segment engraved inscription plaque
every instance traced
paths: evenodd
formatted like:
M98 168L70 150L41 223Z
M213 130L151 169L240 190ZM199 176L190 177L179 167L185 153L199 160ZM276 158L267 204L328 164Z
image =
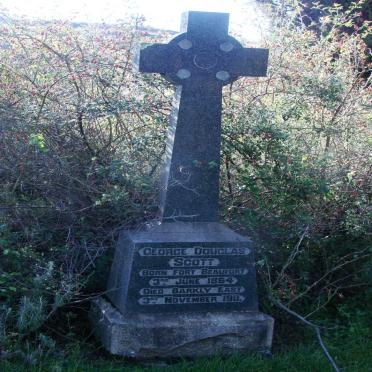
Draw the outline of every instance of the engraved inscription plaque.
M149 312L167 312L208 310L206 311L230 310L239 311L256 310L254 278L253 259L251 249L243 243L207 243L157 243L139 245L133 256L133 264L128 291L128 298L127 309L131 311Z

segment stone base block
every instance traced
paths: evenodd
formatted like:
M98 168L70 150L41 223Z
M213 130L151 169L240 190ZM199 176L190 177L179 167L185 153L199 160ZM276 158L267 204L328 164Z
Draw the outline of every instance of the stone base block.
M103 297L93 300L90 315L96 334L110 353L138 359L153 359L192 358L217 355L227 355L232 353L253 351L269 353L271 349L274 322L273 318L265 314L257 312L202 313L172 314L135 314L124 316L119 312L107 301Z

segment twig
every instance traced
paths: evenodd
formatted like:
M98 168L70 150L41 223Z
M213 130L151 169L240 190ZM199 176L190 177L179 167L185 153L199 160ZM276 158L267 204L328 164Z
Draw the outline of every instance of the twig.
M6 360L17 359L17 358L21 359L27 364L33 364L33 363L30 357L28 356L23 352L19 350L13 351L15 352L1 351L0 349L0 361L2 360Z
M309 321L302 316L287 307L279 301L275 299L271 296L269 295L268 297L271 302L278 307L295 317L308 326L314 329L318 339L320 345L323 352L332 366L336 372L340 372L340 370L326 347L321 336L320 329L321 328L326 328L317 325Z
M291 299L288 303L289 305L301 298L305 295L316 286L323 280L332 273L342 268L346 265L350 264L359 260L363 258L369 257L372 255L369 253L362 255L354 258L348 261L343 262L335 266L328 271L317 280L307 287L306 290L301 293L295 297ZM356 255L358 253L362 253L360 252L355 252L352 254ZM345 259L345 258L350 255L346 255L343 259Z
M322 339L319 328L317 327L316 326L315 331L320 345L322 349L328 360L336 372L338 372L340 371L334 360L328 351Z
M300 237L294 249L291 253L286 263L283 267L280 273L272 286L272 288L275 288L279 283L283 276L285 271L292 263L299 252L299 249L301 245L304 238L308 232L309 228L307 225Z

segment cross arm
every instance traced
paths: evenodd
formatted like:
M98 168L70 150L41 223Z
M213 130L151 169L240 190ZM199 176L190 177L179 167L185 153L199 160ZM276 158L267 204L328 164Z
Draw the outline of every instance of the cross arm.
M174 71L180 63L179 62L179 57L177 51L172 45L166 44L154 44L145 48L140 51L137 63L139 72L158 73L169 73Z
M233 51L233 55L234 54L230 60L228 71L233 76L253 76L255 77L266 76L268 61L269 49L253 48L241 48Z

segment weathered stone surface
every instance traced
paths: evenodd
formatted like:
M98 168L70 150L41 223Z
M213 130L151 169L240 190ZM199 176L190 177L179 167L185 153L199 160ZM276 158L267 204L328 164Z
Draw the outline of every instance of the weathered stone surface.
M274 319L258 311L254 261L252 243L247 239L218 223L218 203L219 185L222 87L241 76L265 76L267 67L268 51L264 49L243 48L239 42L228 35L228 14L220 13L189 12L184 24L184 32L165 45L155 44L142 50L139 59L139 70L143 72L158 72L174 84L178 85L169 129L160 206L162 223L142 230L123 232L118 243L110 276L107 294L111 303L101 298L93 302L91 315L96 332L111 353L141 359L209 356L248 351L270 352Z
M270 316L257 312L221 312L178 314L133 314L124 316L109 303L102 298L98 298L92 302L92 309L90 314L96 335L101 339L105 347L110 353L143 360L157 358L192 358L216 355L227 355L232 353L253 351L269 353L271 348L274 321Z
M123 315L129 312L156 313L227 311L258 311L253 250L250 240L236 233L224 225L217 223L195 223L179 222L155 225L147 229L122 233L117 246L108 287L108 297Z

